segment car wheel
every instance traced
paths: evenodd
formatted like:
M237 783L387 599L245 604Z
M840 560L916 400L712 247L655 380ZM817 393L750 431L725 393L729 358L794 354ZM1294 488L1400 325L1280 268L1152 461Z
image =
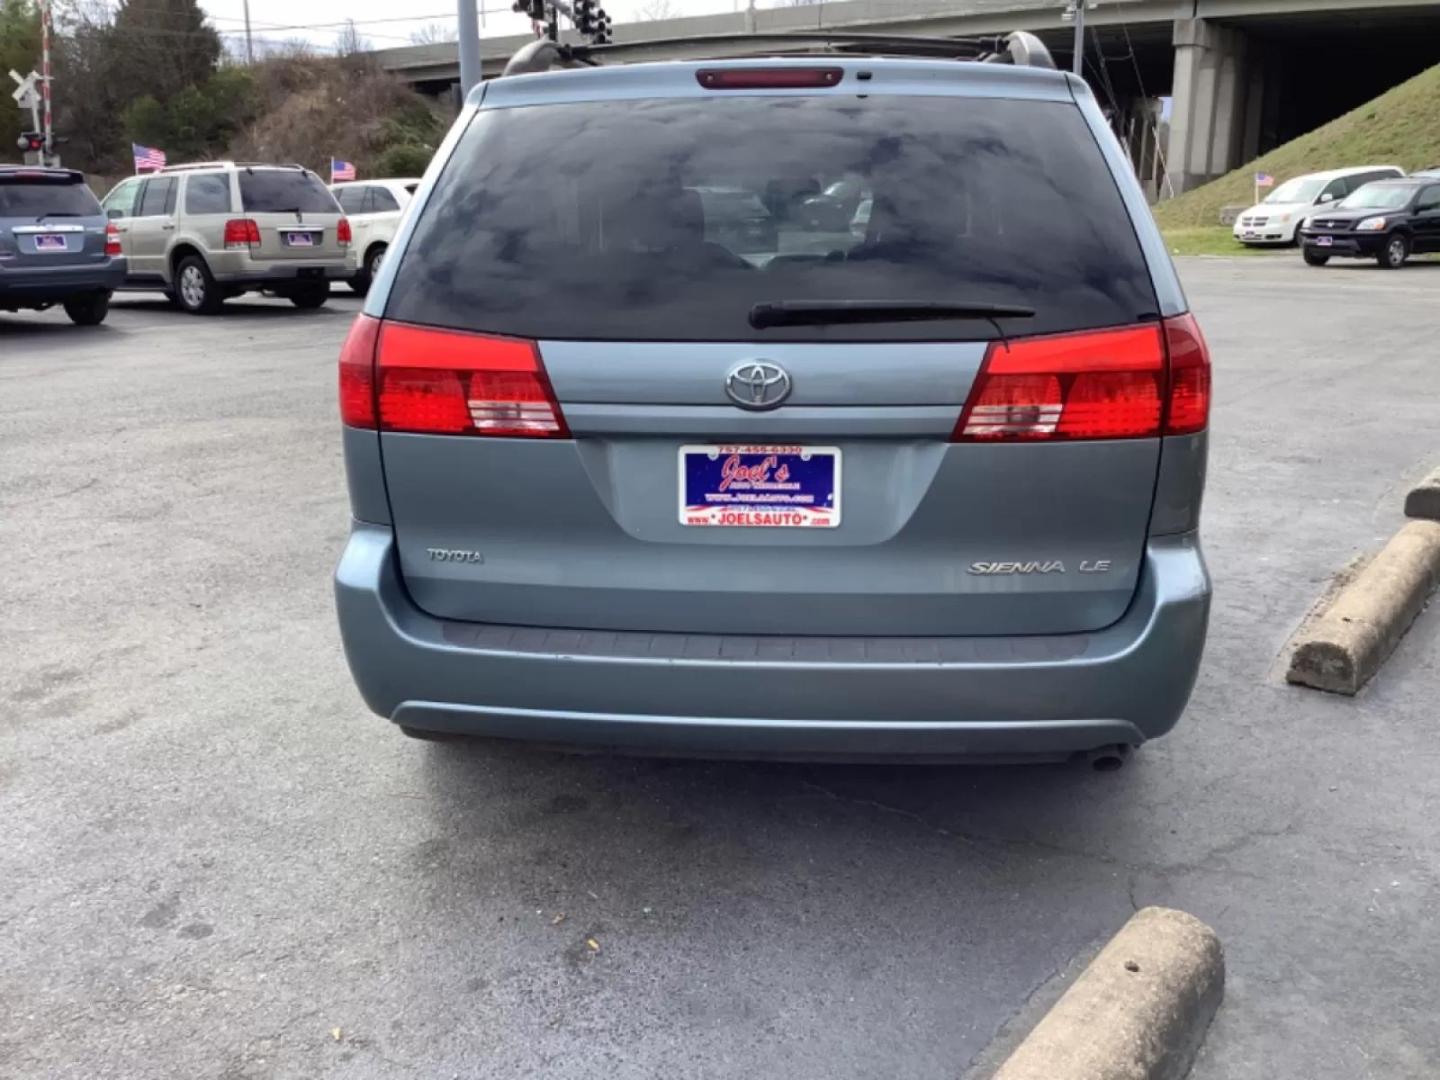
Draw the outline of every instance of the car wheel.
M296 287L287 293L288 298L296 307L308 310L317 309L325 304L329 297L329 282L319 282L317 283L308 283Z
M223 303L223 297L203 259L192 254L182 259L177 267L175 291L178 297L180 306L189 313L208 315L218 313Z
M64 301L63 306L67 315L75 324L83 326L96 326L106 319L111 294L107 291L99 291L70 298Z
M1401 267L1408 257L1410 249L1408 240L1404 235L1398 233L1387 238L1385 247L1377 257L1377 261L1382 268L1391 269L1397 269Z
M350 286L353 291L362 296L367 294L379 269L386 251L386 244L375 244L365 254L361 270L351 279Z
M1306 247L1303 251L1303 259L1308 265L1315 266L1323 266L1327 264L1330 258L1329 255Z

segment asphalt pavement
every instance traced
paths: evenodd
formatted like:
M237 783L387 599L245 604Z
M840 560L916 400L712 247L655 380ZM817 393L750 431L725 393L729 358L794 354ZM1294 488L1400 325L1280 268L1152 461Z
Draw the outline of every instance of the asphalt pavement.
M1216 588L1209 649L1191 708L1178 729L1109 775L1074 767L841 767L576 757L484 744L430 746L407 740L364 709L343 666L329 577L348 527L334 400L334 360L356 300L307 314L279 301L241 300L216 319L189 318L152 299L119 299L104 328L75 329L59 314L0 316L0 1065L3 1078L756 1078L958 1078L1033 997L1146 903L1182 907L1215 926L1227 948L1229 991L1194 1072L1195 1080L1418 1078L1440 1073L1440 713L1440 609L1426 612L1378 678L1353 701L1283 685L1275 658L1333 572L1395 531L1407 485L1440 462L1440 265L1309 267L1284 258L1184 261L1180 272L1213 348L1217 386L1205 537Z

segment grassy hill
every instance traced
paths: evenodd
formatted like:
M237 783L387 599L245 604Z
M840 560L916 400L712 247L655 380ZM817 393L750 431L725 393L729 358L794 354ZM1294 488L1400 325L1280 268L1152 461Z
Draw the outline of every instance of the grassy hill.
M1440 164L1440 65L1435 66L1323 126L1293 140L1248 163L1233 172L1154 207L1156 220L1166 232L1218 226L1221 206L1251 204L1253 197L1253 173L1268 172L1280 183L1295 175L1350 165L1395 164L1409 170Z

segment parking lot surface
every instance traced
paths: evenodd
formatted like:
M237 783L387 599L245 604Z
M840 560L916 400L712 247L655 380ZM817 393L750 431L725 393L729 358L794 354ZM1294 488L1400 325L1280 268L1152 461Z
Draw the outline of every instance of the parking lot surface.
M626 1077L957 1078L1036 992L1145 903L1182 907L1215 926L1227 948L1229 992L1194 1072L1196 1079L1434 1077L1440 1054L1433 992L1440 978L1440 610L1425 613L1376 681L1353 701L1283 686L1275 657L1331 574L1397 528L1406 485L1440 461L1440 263L1386 273L1364 264L1313 270L1283 258L1186 261L1180 272L1213 347L1217 389L1205 534L1216 590L1209 648L1191 708L1178 729L1111 775L1073 767L843 767L570 757L484 744L427 746L404 739L358 701L339 650L328 579L348 528L333 389L335 353L357 301L343 295L315 314L263 299L232 303L221 318L191 319L151 299L119 298L105 327L80 331L55 314L0 317L0 824L0 1075L9 1078Z

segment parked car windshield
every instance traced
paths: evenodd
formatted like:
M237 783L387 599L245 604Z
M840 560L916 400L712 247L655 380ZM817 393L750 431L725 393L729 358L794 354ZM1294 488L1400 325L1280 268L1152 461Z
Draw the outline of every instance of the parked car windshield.
M96 196L82 183L45 181L0 176L0 217L38 217L46 214L60 216L99 216L101 212Z
M1408 185L1396 185L1372 183L1362 187L1338 203L1339 207L1346 209L1398 209L1408 204L1414 193L1415 187Z
M1319 194L1327 181L1322 177L1298 177L1285 182L1278 187L1262 201L1267 204L1300 203L1312 202Z
M1092 134L1074 105L1033 101L900 97L744 97L710 98L521 107L479 112L447 166L405 252L387 308L388 316L421 323L541 338L687 340L754 340L749 314L755 304L801 299L990 303L1033 307L1036 317L1012 322L1010 332L1031 333L1130 323L1155 312L1157 303L1135 231ZM991 337L988 323L951 321L769 328L763 339L885 340Z
M251 212L339 213L334 197L315 175L295 170L269 169L265 170L241 170L239 176L241 197L244 211Z

